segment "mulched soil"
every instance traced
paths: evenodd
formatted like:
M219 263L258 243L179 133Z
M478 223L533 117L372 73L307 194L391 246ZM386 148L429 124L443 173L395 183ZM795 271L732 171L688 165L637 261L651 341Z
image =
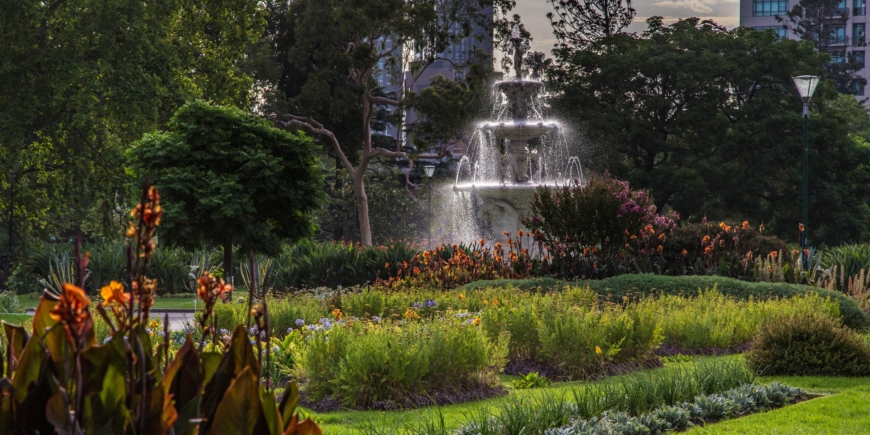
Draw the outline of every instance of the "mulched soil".
M396 400L380 401L368 407L354 409L358 410L403 410L426 407L435 405L439 406L487 399L507 395L508 390L501 386L480 386L473 389L454 391L437 391L426 394L412 394ZM311 401L303 391L300 395L299 405L317 412L332 412L344 409L340 401L330 396L318 401Z
M747 342L727 348L723 348L707 347L687 349L676 345L668 344L663 345L653 352L658 356L663 357L681 355L698 355L721 356L748 352L751 348L751 342Z
M514 362L509 362L502 373L510 375L518 375L523 376L531 372L538 372L538 374L552 380L567 380L567 378L557 367L535 361L518 361ZM591 379L599 379L605 377L623 375L642 370L663 367L663 363L658 356L653 356L645 360L622 363L608 363L605 367L603 373L598 374L591 376Z

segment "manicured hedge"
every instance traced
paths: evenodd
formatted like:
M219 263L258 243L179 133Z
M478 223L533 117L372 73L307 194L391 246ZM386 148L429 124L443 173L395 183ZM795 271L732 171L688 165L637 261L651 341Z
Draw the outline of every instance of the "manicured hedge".
M585 281L597 294L614 301L620 300L625 296L642 296L651 294L688 295L697 293L699 289L718 287L719 293L745 300L751 296L758 298L789 297L813 292L839 302L841 315L845 325L853 329L870 329L870 315L862 311L854 300L841 293L814 287L782 283L750 282L715 276L682 276L678 277L648 274L627 274L600 280ZM523 280L497 280L473 282L462 287L466 289L475 289L496 286L512 285L521 289L531 291L543 291L559 289L564 282L551 278L536 278Z

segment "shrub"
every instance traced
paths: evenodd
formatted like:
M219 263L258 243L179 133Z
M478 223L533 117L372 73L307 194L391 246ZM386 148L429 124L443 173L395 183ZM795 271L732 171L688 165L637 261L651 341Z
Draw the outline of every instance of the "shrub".
M389 403L396 407L414 404L413 396L436 392L448 392L466 390L498 383L496 375L504 365L507 350L506 335L496 343L491 343L477 326L449 321L417 322L394 322L384 321L380 323L350 322L312 328L298 357L297 376L307 381L307 390L315 401L329 394L339 399L348 407L357 408Z
M531 372L518 379L513 380L511 384L516 389L520 389L543 388L549 386L550 382L546 377L542 376L537 372Z
M870 376L870 348L860 334L841 326L838 320L811 312L803 312L775 321L764 324L754 340L752 349L746 356L747 362L754 368L767 375L809 375L832 376Z
M583 281L606 300L619 301L625 296L664 295L696 295L699 288L717 288L721 294L743 300L753 297L760 300L774 298L786 298L813 293L838 302L844 325L854 329L870 329L870 315L862 311L855 301L841 293L814 287L781 283L754 283L724 277L710 276L693 276L675 277L646 274L635 275L623 275L600 280Z
M675 224L676 215L659 216L648 192L631 190L628 183L615 179L606 174L590 176L585 186L574 184L555 189L547 188L537 188L531 204L531 216L522 220L523 224L535 233L536 239L548 248L551 259L562 276L598 276L617 273L615 270L603 270L602 266L622 256L625 249L651 233L660 234L662 238L647 248L643 255L650 254L649 249L661 251L658 247Z
M19 305L19 301L18 297L15 293L10 291L0 293L0 313L16 313L20 311Z
M623 310L612 306L606 306L596 309L569 306L556 308L538 319L538 335L540 342L539 359L559 369L564 375L574 378L584 378L602 373L606 363L633 361L649 355L651 351L661 344L661 333L655 317L629 307Z
M656 298L646 298L638 301L638 310L648 312L659 319L665 343L673 344L685 348L695 348L708 347L727 348L751 341L761 324L801 311L818 313L839 320L839 311L837 303L811 293L805 296L797 296L789 300L779 299L757 300L751 296L746 301L723 295L715 287L711 290L702 291L696 296L686 297L667 295Z

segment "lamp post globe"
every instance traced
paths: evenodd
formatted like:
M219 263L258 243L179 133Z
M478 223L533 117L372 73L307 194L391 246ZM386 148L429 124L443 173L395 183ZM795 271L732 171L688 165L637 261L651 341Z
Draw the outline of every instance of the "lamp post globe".
M427 224L427 246L431 248L431 234L432 202L432 198L431 181L434 174L435 169L435 165L424 165L424 171L428 180L428 215L429 221Z
M815 90L820 81L820 77L809 75L803 75L792 78L803 103L804 137L803 160L802 199L802 210L800 226L801 263L804 269L808 269L808 260L807 256L808 244L808 233L809 229L808 220L808 130L809 104Z

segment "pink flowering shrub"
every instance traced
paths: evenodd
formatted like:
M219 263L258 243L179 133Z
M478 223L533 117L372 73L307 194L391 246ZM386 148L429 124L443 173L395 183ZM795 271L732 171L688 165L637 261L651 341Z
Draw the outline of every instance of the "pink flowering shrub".
M616 179L606 173L590 177L585 187L575 184L555 189L549 188L538 188L531 204L531 214L523 220L524 225L534 232L542 252L549 252L548 260L559 276L589 278L617 274L620 267L629 267L625 262L633 259L661 255L663 244L679 218L676 214L659 215L650 195L643 190L632 190L627 182Z

